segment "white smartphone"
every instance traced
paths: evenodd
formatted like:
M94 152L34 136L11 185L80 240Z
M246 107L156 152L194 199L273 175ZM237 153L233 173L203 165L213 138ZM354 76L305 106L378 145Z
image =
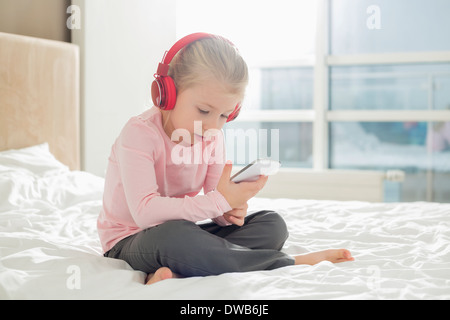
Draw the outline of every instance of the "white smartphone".
M236 183L240 182L245 181L249 182L258 180L260 175L272 175L278 172L281 165L279 161L268 159L257 159L248 165L231 177L231 181Z

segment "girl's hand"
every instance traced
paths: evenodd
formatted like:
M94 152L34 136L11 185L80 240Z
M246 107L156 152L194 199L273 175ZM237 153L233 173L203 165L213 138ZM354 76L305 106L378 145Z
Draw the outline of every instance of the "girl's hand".
M232 210L227 212L223 215L226 221L232 224L239 225L237 226L241 226L244 224L244 220L247 213L248 206L246 203L245 207L241 208L232 209Z
M217 189L225 198L229 204L233 209L240 209L246 207L247 201L256 195L264 186L268 179L268 176L262 176L257 180L253 182L245 182L235 183L230 180L231 173L232 169L232 163L227 161L223 170L222 175L218 183Z

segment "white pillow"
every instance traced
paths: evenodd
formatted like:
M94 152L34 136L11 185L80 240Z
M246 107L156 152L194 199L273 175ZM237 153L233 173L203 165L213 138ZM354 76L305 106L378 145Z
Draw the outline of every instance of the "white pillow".
M4 172L22 170L26 170L39 175L55 170L60 171L60 170L69 171L68 167L56 159L50 151L48 143L41 144L21 149L12 149L0 152L0 173Z

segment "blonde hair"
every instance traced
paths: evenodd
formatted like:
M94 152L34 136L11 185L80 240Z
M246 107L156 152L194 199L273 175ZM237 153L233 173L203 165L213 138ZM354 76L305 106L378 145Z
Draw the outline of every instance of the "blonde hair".
M212 36L214 37L201 39L190 44L178 52L171 62L168 74L174 80L175 86L178 92L206 82L215 79L221 84L228 93L244 96L245 90L248 83L248 67L236 48L227 40L218 36Z

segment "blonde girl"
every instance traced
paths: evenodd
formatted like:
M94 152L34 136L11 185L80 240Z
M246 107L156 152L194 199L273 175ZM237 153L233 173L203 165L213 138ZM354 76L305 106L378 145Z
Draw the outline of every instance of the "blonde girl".
M222 127L238 115L248 81L248 68L237 49L225 38L208 34L193 34L181 39L166 54L159 66L155 81L152 86L152 95L155 106L128 121L112 147L105 182L103 206L98 219L98 230L105 256L125 260L133 268L147 273L147 284L178 276L182 277L216 275L227 272L240 272L272 269L297 264L314 264L323 260L338 262L354 260L346 249L329 250L292 257L280 251L288 235L286 224L278 213L268 210L247 214L247 201L258 193L266 183L267 177L261 176L256 182L244 182L237 184L230 181L231 163L225 161ZM181 153L184 161L175 161L174 157ZM195 150L201 150L202 158L198 159ZM211 218L210 223L198 223Z

